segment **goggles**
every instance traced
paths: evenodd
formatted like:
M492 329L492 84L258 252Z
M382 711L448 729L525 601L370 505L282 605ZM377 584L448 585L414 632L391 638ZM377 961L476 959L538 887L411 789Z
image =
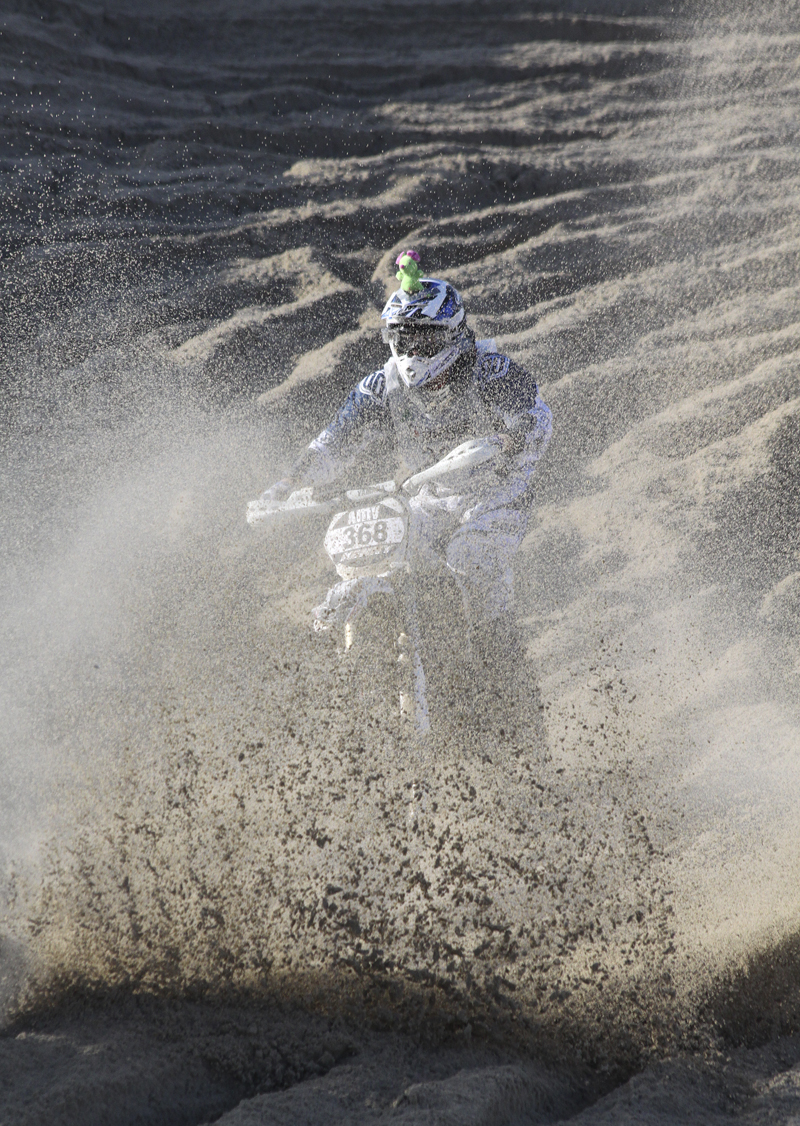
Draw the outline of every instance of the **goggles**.
M397 325L383 326L382 331L383 342L391 344L399 355L414 355L430 359L448 345L449 335L447 327L414 323L407 323Z

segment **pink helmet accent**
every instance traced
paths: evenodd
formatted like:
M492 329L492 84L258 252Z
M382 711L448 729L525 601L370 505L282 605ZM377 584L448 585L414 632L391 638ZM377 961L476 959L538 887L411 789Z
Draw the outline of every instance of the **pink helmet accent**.
M419 254L414 250L406 250L399 255L396 260L396 265L400 265L401 259L407 256L415 260L419 264L421 260Z

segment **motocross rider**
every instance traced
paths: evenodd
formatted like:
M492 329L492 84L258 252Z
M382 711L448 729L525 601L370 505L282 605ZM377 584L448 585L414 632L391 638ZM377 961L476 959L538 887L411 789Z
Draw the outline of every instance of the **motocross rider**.
M532 474L551 437L551 412L539 395L535 379L515 361L497 352L493 341L478 341L467 324L462 297L448 281L421 276L419 254L410 249L397 258L399 289L391 295L381 315L383 338L392 353L384 367L364 377L351 392L333 420L310 444L286 476L261 495L260 504L278 503L299 485L326 485L356 465L370 448L389 439L393 448L398 482L431 465L467 439L499 435L498 456L463 473L461 478L428 482L409 502L422 564L446 565L454 576L463 598L473 651L486 663L509 658L520 643L513 615L513 581L512 560L524 536L528 520ZM315 612L317 628L326 626L325 616L340 611L345 584L338 584Z

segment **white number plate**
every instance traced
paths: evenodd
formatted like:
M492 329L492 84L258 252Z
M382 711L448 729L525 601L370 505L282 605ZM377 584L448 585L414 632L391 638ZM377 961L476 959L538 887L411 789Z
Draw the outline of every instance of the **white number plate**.
M406 523L402 516L396 516L367 521L350 523L338 526L330 525L324 543L328 554L335 558L351 558L382 553L383 548L402 543L405 536Z
M333 518L325 536L324 545L338 572L345 579L371 574L379 574L402 562L405 554L408 525L406 510L401 500L395 497L386 497L377 504L371 504L339 513Z

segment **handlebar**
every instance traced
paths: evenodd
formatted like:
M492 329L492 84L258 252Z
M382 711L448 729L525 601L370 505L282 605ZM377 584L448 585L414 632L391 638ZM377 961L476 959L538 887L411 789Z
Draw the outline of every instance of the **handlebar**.
M284 500L275 504L265 504L258 500L249 502L246 515L247 523L251 525L262 523L281 513L335 512L345 503L367 503L399 491L395 481L386 481L360 488L347 490L335 497L315 498L313 487L308 486L295 490ZM502 455L502 443L499 435L490 435L462 443L429 468L410 476L402 485L402 492L413 497L427 482L446 477L450 474L474 468Z
M251 501L247 505L246 519L248 524L253 525L265 522L272 517L285 512L305 512L326 510L338 502L338 497L329 502L316 500L313 495L314 491L312 487L304 487L294 491L287 496L285 500L272 504L263 502L259 499Z

